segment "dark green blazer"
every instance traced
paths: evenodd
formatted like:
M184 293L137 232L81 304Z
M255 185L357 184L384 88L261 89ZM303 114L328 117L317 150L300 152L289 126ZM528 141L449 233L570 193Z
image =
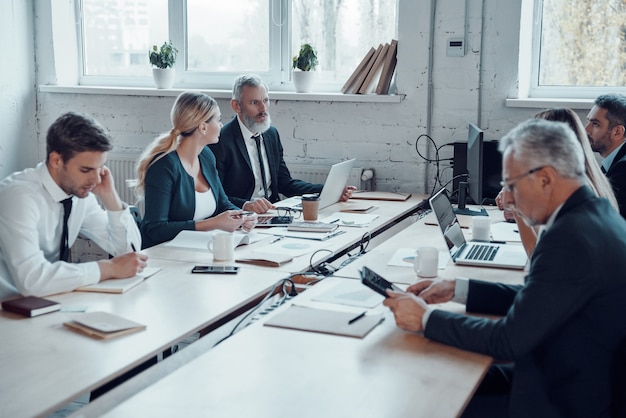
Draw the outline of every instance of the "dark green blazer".
M195 230L195 222L193 218L196 206L194 180L184 169L176 152L171 152L150 166L146 174L145 185L145 213L140 228L144 249L172 239L182 230ZM205 147L199 157L202 173L209 184L216 200L217 206L214 216L228 210L238 210L239 208L230 202L225 194L216 170L215 158L210 150Z

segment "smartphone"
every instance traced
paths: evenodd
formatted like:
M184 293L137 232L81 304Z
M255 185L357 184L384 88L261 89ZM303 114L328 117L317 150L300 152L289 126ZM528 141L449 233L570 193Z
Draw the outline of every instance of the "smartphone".
M220 274L236 274L239 270L239 266L215 266L201 265L197 265L192 268L192 273Z
M293 216L278 216L271 218L272 219L268 222L271 224L278 225L282 225L289 224L293 222Z
M385 293L387 289L398 292L404 292L403 290L394 284L388 281L367 267L364 266L360 272L363 284L369 287L373 290L387 298L389 296Z

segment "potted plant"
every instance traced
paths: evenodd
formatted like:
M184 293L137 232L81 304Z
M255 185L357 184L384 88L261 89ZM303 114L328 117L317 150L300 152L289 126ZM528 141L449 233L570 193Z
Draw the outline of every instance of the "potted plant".
M318 64L317 52L310 44L306 43L301 45L298 55L293 57L293 79L296 92L306 93L311 91L312 89L314 74L313 72Z
M149 60L153 67L153 78L158 89L167 89L172 87L174 81L175 71L173 67L176 61L178 50L173 45L171 41L164 43L160 48L155 44L149 52Z

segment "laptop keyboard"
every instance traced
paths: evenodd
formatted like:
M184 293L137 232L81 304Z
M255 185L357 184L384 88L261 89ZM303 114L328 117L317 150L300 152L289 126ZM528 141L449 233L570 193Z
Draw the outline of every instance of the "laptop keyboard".
M473 244L471 248L466 257L466 259L474 260L489 261L494 259L500 246Z

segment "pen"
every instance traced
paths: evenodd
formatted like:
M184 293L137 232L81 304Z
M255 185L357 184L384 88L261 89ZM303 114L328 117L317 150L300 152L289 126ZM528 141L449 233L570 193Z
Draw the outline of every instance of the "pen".
M338 231L325 236L319 240L326 240L331 238L345 233L345 231L341 230L342 231ZM315 239L314 237L313 239Z
M329 223L335 223L340 221L339 217L338 219L336 219L332 221L328 222Z
M365 311L353 318L348 321L348 325L350 325L362 318L366 315L367 311Z
M132 243L130 244L133 251L134 252L136 252L136 248L134 244L135 243L130 242Z
M285 238L285 236L279 236L279 237L271 241L270 244L272 244L281 240Z
M506 242L504 241L500 241L493 240L489 241L490 243L499 244L506 244Z

